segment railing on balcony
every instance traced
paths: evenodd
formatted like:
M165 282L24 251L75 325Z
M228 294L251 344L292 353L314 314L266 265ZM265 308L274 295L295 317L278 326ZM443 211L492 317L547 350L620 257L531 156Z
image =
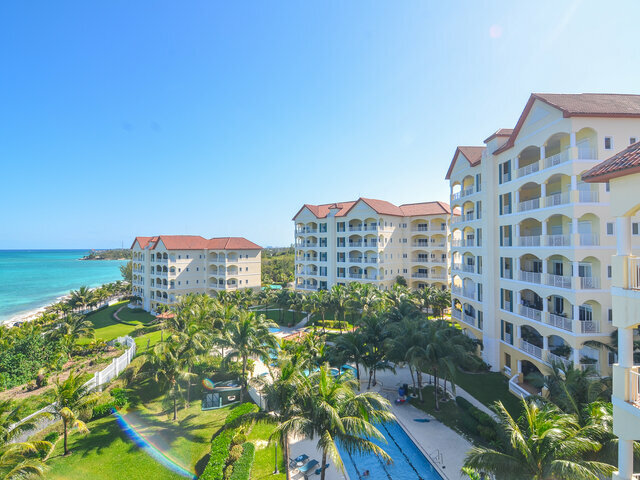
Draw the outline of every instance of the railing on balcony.
M550 274L546 274L545 284L551 286L561 288L565 288L570 289L572 285L572 277Z
M523 201L518 204L518 211L520 212L527 211L540 208L540 198L534 198L529 200Z
M460 295L462 294L462 288L454 285L454 286L451 287L451 291L453 294Z
M584 203L597 203L599 200L599 195L598 191L584 190L579 190L579 196L578 194L579 202Z
M538 172L540 169L540 161L535 161L535 162L526 166L522 167L520 167L517 171L517 175L519 178L530 174Z
M581 333L600 333L600 326L598 322L590 321L580 321L581 330L580 328Z
M465 189L460 191L453 194L452 197L453 200L457 200L457 199L472 195L474 192L474 186L470 186Z
M560 206L559 205L569 204L571 200L570 197L570 192L559 192L555 193L548 194L545 198L544 205L546 207Z
M528 306L524 305L521 304L519 307L519 311L520 315L537 321L539 322L541 321L542 311Z
M424 240L426 241L421 241L413 242L412 246L415 247L429 247L429 245L428 241Z
M599 235L595 233L583 233L579 235L580 237L580 245L583 246L596 246L600 245L599 239Z
M537 272L532 272L521 270L520 269L519 276L519 280L522 281L530 283L541 284L541 273Z
M550 168L565 162L569 161L569 150L565 149L557 154L544 158L544 168Z
M348 230L352 232L355 231L362 231L362 225L358 225L354 226L350 226L349 225Z
M349 258L349 263L362 263L363 260L362 257L352 258L353 257Z
M349 247L361 247L363 244L363 242L361 241L350 241L348 244Z
M547 357L546 359L548 363L559 363L563 364L565 368L569 368L573 362L570 360L564 357L555 354L551 352L547 352Z
M581 289L600 289L601 284L600 282L600 278L596 277L578 277L578 287Z
M512 345L513 345L513 341L512 334L508 333L505 332L503 335L504 341L509 344Z
M460 294L466 298L470 299L475 300L476 296L475 295L475 290L465 290Z
M451 312L452 316L457 319L460 320L462 319L462 313L461 311L454 308Z
M571 245L571 236L562 234L556 234L554 235L547 235L546 238L546 243L545 241L546 246L556 247L569 246Z
M415 272L411 274L412 278L429 278L429 276L427 273L423 273Z
M411 229L412 232L428 232L429 230L428 226L418 226Z
M380 260L379 258L375 257L369 258L366 257L363 259L363 263L374 264L378 263Z
M564 316L553 313L547 313L546 323L552 326L562 329L566 331L572 332L572 319Z
M472 221L475 219L473 210L469 212L467 212L463 215L465 220L466 221Z
M514 393L517 396L525 398L529 397L531 394L525 389L520 386L517 382L519 374L515 374L508 382L510 392Z
M413 259L412 258L412 262L415 263L420 263L424 264L425 263L429 263L429 261L428 257L421 257Z
M640 290L640 257L628 257L628 283L629 289Z
M638 408L640 408L640 367L635 366L631 369L629 373L629 383L630 403L631 403Z
M540 246L541 242L541 236L539 235L521 235L518 239L518 245L522 247L529 247Z
M588 370L592 370L597 374L600 370L599 360L594 362L588 363L580 363L579 368L584 371Z
M471 315L469 315L465 313L463 316L463 321L468 324L474 326L475 326L475 317Z
M537 358L542 359L542 348L530 343L523 339L521 339L520 346L521 350L525 351L527 353Z
M363 274L358 274L350 273L349 276L349 278L356 279L361 279L363 278Z

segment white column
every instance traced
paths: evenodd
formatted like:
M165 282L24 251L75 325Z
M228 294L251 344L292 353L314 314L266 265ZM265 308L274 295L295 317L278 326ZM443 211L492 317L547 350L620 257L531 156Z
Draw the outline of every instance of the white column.
M546 146L544 145L543 144L540 148L540 158L541 160L545 158L546 158Z
M513 159L514 168L514 172L518 172L517 171L519 168L519 156L518 156Z
M543 182L540 187L541 189L541 198L547 197L546 196L546 183Z
M521 360L517 360L517 373L521 373L522 371L522 362Z
M547 273L547 261L548 260L544 259L542 261L542 276L545 277Z
M572 264L572 276L577 278L579 275L579 261L573 261Z
M580 363L580 350L577 348L573 348L572 355L573 358L572 359L573 362L575 367L577 368Z
M517 240L520 236L520 224L516 224L515 227L515 237Z
M572 218L572 234L577 234L578 232L578 218L574 218L576 217Z
M542 230L542 234L543 236L547 235L547 222L543 220L541 224Z
M548 338L547 336L543 336L543 350L548 350L549 348L548 342Z
M579 322L579 305L575 304L577 305L573 305L573 320L577 322L578 320Z
M519 305L521 304L521 293L522 292L518 291L516 293L516 304ZM520 328L519 326L518 328Z
M633 449L633 440L627 440L619 439L618 454L618 473L613 477L619 480L633 480L633 466L634 462Z
M570 147L572 147L572 148L576 146L576 132L571 132L570 135Z
M514 207L512 211L515 213L518 210L516 210L520 202L519 198L520 200L519 190L516 190L515 193L515 203Z
M571 178L571 190L577 190L577 175L572 175Z
M618 328L618 363L620 367L627 368L633 367L633 329L629 328Z
M519 275L519 273L521 269L521 262L520 257L516 257L515 262L515 272L514 279L517 279L516 275Z
M616 220L617 226L616 234L617 238L617 255L622 256L626 256L631 255L631 217L618 217Z

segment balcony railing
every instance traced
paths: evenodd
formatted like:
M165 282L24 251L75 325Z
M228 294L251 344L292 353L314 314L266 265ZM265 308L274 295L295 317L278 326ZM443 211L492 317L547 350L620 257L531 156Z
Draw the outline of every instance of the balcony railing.
M563 364L565 368L569 368L572 363L572 361L564 357L555 354L551 352L547 352L547 362L550 363L559 363Z
M580 245L583 246L596 246L600 245L599 239L599 235L595 233L583 233L579 235L580 237Z
M541 208L540 207L540 198L534 198L529 200L523 201L518 204L518 211L521 212L532 210Z
M457 319L460 320L462 319L462 313L460 310L456 310L454 307L451 312L452 316Z
M539 322L541 321L542 311L528 306L524 305L521 304L519 307L519 311L520 315L534 320Z
M452 197L453 200L457 200L457 199L472 195L474 192L474 186L470 186L465 189L460 191L453 194Z
M419 226L411 229L412 232L428 232L429 230L428 226Z
M426 241L422 241L424 242L413 242L412 245L414 247L429 247L429 243Z
M363 278L363 274L358 274L350 273L349 276L349 278L356 279L361 279Z
M570 192L559 192L550 194L545 197L544 206L546 207L550 207L562 205L570 203Z
M465 313L463 317L464 320L463 321L468 324L474 326L475 326L475 317L471 315L469 315Z
M553 313L547 313L546 323L552 326L571 332L573 331L572 324L572 319Z
M546 274L545 284L547 285L560 288L565 288L570 289L572 285L572 277L562 276L563 275Z
M601 285L600 278L596 277L578 277L578 287L581 289L600 289Z
M457 247L475 247L475 239L456 239L452 240L452 246Z
M535 345L530 343L523 339L521 339L520 346L521 350L525 351L527 353L537 358L542 359L542 349L539 347Z
M511 345L513 345L513 341L512 334L508 333L504 333L503 336L505 342Z
M428 273L423 273L415 272L411 274L412 279L413 278L425 278L423 279L429 278L429 277Z
M580 321L581 330L580 328L581 333L600 333L600 326L598 322L590 321Z
M522 247L535 247L541 245L541 235L521 235L518 239L518 245Z
M362 263L363 260L362 257L358 257L360 258L349 258L349 263Z
M569 156L569 151L570 150L566 149L556 154L548 157L544 159L544 168L550 168L565 162L569 161L570 157Z
M413 259L412 258L412 262L415 263L420 263L424 264L425 263L429 263L430 261L428 257L421 257Z
M530 174L538 172L540 169L540 161L535 161L535 162L526 166L522 167L520 167L517 171L517 175L519 178Z
M349 226L348 229L351 232L355 232L353 231L359 232L357 231L362 231L362 225L358 225L354 226Z
M629 383L630 403L631 403L638 408L640 408L640 367L633 367L629 373Z
M348 244L349 247L361 247L363 244L363 242L361 241L350 241Z
M519 273L519 280L522 281L530 283L541 284L541 273L536 272L532 272L521 270Z
M599 200L599 195L598 191L594 191L586 190L587 191L580 190L579 193L579 202L584 203L597 203Z
M545 246L556 247L571 246L571 236L562 234L556 234L554 235L547 235L546 237Z
M628 283L629 289L640 290L640 257L628 257L628 277L629 275Z

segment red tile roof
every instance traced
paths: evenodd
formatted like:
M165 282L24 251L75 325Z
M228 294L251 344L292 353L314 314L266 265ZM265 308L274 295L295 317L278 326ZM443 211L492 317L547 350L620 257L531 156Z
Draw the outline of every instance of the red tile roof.
M455 152L449 168L445 177L447 180L451 178L450 177L458 157L460 154L464 156L471 166L475 166L481 163L482 155L486 147L482 146L458 146Z
M136 237L131 248L138 242L143 249L148 245L151 250L155 249L161 240L167 250L199 250L203 249L218 250L252 250L263 249L260 246L242 237L223 237L207 239L201 236L183 235L162 235L154 237Z
M585 173L582 174L582 179L588 182L594 183L601 182L606 182L613 178L635 173L640 173L640 142L636 142L624 150L607 159L595 166Z
M294 215L293 220L306 208L317 218L325 218L328 216L330 209L335 208L339 210L335 216L340 217L346 216L351 209L359 202L363 202L372 208L377 213L382 215L401 216L421 216L428 215L449 214L450 210L449 205L443 202L436 201L410 204L405 204L398 206L383 200L360 197L358 200L354 201L318 205L304 204L302 208Z
M485 138L484 143L488 143L490 141L494 138L499 137L508 137L513 133L513 129L504 128L500 128L502 129L499 129L486 139Z
M579 94L554 94L532 93L511 135L505 144L496 150L494 154L503 152L512 147L535 101L538 100L560 110L565 118L576 116L613 117L640 117L640 95L587 93Z

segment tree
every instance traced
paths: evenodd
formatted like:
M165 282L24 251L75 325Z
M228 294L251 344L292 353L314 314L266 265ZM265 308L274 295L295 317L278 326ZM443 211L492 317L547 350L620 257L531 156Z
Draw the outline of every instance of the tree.
M69 304L76 308L79 306L82 307L82 310L85 310L92 300L93 292L86 286L81 286L78 290L74 290L70 292Z
M494 475L497 480L520 478L536 480L597 480L605 476L610 477L615 467L609 464L585 459L590 454L601 449L601 444L589 435L589 431L580 427L575 416L563 413L553 404L540 404L535 401L523 401L523 414L519 421L513 419L501 402L497 402L496 409L499 419L499 427L503 440L498 448L473 447L466 457L463 466Z
M232 349L225 357L224 360L228 364L231 360L240 359L242 363L242 388L240 394L240 403L244 398L244 390L247 385L247 363L250 356L260 356L269 364L269 354L271 349L275 348L277 341L275 337L269 330L270 326L274 328L275 324L269 320L263 315L257 315L253 312L248 312L240 309L237 320L228 324L223 340L226 345Z
M124 281L131 283L132 281L132 261L128 261L128 262L124 264L119 267L121 275Z
M63 425L64 445L64 456L71 454L68 448L68 434L70 429L76 429L81 433L89 433L86 424L79 418L98 401L98 395L95 393L91 393L87 386L85 386L81 376L71 371L67 379L63 381L57 380L53 390L53 403L54 415L62 420Z
M369 372L369 379L367 389L371 388L372 380L375 386L376 380L376 371L385 366L382 363L385 357L385 342L390 334L389 326L386 317L382 314L363 317L359 323L359 338L362 340L364 348L364 354L362 358L362 362L367 368Z
M384 441L384 437L372 423L389 421L394 418L389 409L389 402L376 392L355 393L356 383L352 376L344 375L332 377L328 365L324 365L318 371L303 379L303 384L298 387L286 419L276 427L274 434L284 437L291 434L300 435L312 440L317 439L317 448L322 451L321 480L325 479L325 467L328 456L340 470L344 472L344 467L337 448L337 443L351 453L374 454L387 461L391 460L384 450L371 440Z
M356 332L346 332L339 336L335 339L333 349L336 353L341 363L353 362L356 366L356 377L358 381L358 390L360 387L360 366L365 355L365 349L363 341L360 334Z
M61 338L67 352L68 357L70 358L74 348L80 339L85 338L92 338L94 335L94 328L93 324L85 315L71 314L64 317L49 333L55 337Z

